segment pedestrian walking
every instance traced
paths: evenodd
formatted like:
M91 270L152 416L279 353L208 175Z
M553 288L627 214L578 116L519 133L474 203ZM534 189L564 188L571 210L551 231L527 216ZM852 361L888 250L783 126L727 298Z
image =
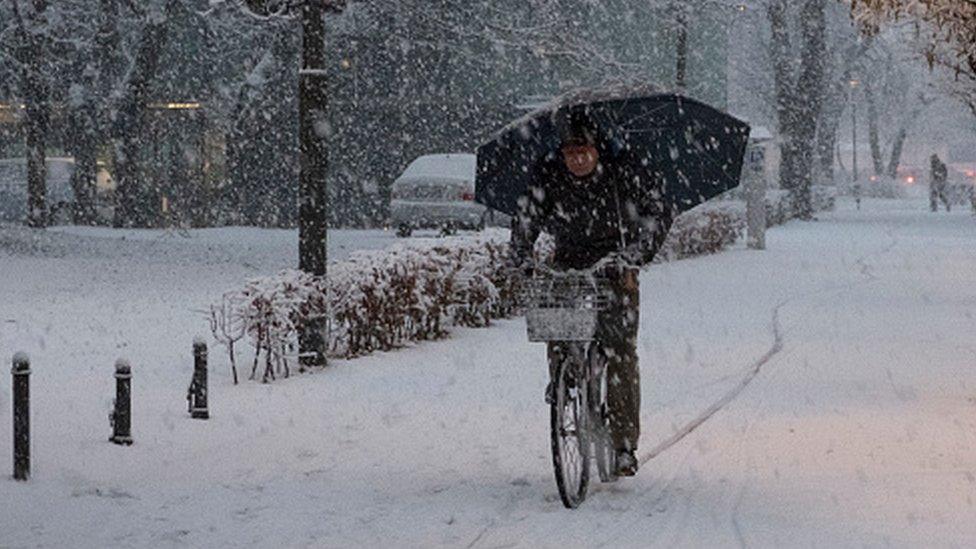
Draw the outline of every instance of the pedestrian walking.
M930 207L932 212L938 212L938 201L942 202L947 212L951 211L951 205L947 195L948 179L948 171L947 167L941 160L937 154L931 155L930 188Z

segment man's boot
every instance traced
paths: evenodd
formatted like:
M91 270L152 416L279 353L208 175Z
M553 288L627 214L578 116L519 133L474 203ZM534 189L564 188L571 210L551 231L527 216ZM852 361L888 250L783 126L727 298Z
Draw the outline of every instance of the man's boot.
M617 475L624 477L631 477L636 475L639 467L639 463L634 451L625 449L623 450L618 450L616 456Z

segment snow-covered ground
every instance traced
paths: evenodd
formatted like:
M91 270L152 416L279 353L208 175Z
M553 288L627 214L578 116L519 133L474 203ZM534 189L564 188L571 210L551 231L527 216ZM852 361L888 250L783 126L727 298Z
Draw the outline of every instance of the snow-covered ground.
M189 420L184 398L191 371L190 342L207 327L196 311L245 278L294 264L294 235L272 231L197 231L190 237L144 233L121 240L114 231L59 230L30 243L18 230L0 229L0 357L23 349L33 356L33 479L27 484L0 479L0 546L310 546L471 547L674 546L966 546L976 538L976 221L966 212L930 214L924 200L868 201L860 212L846 202L817 222L792 224L770 231L765 253L738 249L716 256L650 267L642 276L641 358L644 404L643 467L638 477L595 488L581 510L565 511L555 492L548 446L544 348L525 342L523 321L505 321L485 330L457 330L452 339L333 365L328 370L266 385L231 386L226 358L212 346L211 421ZM134 447L110 445L107 415L113 393L112 363L123 355L134 361ZM10 376L0 375L0 467L10 467ZM363 244L352 233L347 247L379 247L384 235Z

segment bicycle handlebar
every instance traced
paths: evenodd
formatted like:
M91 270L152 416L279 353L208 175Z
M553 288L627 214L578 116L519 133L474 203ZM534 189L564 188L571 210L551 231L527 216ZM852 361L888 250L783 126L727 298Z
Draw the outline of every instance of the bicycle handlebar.
M528 261L521 266L515 268L523 272L531 272L555 275L594 275L607 268L639 268L638 264L632 260L633 254L640 253L637 249L628 250L613 252L602 258L588 268L582 269L556 269L543 263L532 261ZM636 248L636 246L631 246L630 248Z

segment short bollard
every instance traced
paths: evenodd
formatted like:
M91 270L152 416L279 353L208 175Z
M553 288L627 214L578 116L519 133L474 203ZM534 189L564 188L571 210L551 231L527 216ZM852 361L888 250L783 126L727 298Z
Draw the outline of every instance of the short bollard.
M30 364L29 357L23 353L16 353L13 358L12 374L13 380L13 476L14 480L27 481L30 475L30 426L29 403L29 386Z
M110 438L111 442L121 445L130 445L134 442L131 433L131 384L132 372L130 363L126 359L119 358L115 364L116 396L114 404L114 409L109 416L110 422L113 428L113 434Z
M203 340L198 338L193 341L194 370L192 380L188 390L187 398L188 402L188 410L192 418L199 419L209 419L208 396L207 345Z

